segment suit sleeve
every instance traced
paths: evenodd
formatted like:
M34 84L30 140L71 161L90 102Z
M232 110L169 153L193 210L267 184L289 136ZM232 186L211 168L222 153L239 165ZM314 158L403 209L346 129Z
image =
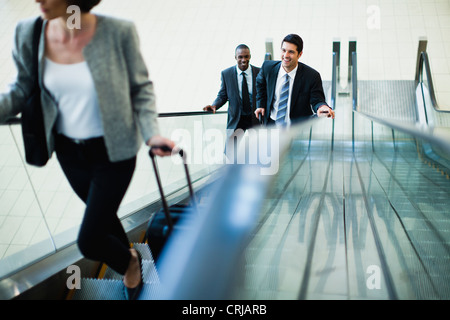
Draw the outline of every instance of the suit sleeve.
M212 104L213 105L217 107L216 109L218 109L222 107L229 99L228 98L227 89L224 72L222 72L221 75L221 86L216 98Z
M328 105L325 98L321 77L320 75L317 71L314 75L311 88L310 102L313 109L316 114L317 110L320 106L324 105Z
M267 106L267 86L265 74L265 66L264 63L262 67L261 67L256 79L256 92L257 90L256 97L256 108L266 108Z

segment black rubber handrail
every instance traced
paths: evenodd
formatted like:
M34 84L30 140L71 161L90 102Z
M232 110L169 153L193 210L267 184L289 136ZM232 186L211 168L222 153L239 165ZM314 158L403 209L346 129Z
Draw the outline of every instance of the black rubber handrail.
M436 98L433 81L432 78L430 65L428 55L426 51L424 51L420 53L419 62L419 75L418 79L417 79L419 83L423 83L423 78L424 72L425 72L427 80L428 80L428 84L427 86L429 90L429 93L433 108L436 112L446 113L450 113L450 111L448 110L444 110L440 109Z
M450 154L450 141L445 136L441 136L434 134L433 128L420 128L413 124L400 122L390 119L386 119L370 114L361 111L353 110L353 112L364 116L374 122L380 124L384 125L389 128L395 130L408 134L414 137L414 138L427 141L434 145L436 145L440 147L442 151L444 151Z
M159 112L158 117L162 118L167 117L176 117L195 116L199 116L210 115L214 113L211 111L191 111L189 112L178 112L160 113ZM226 114L229 112L227 111L216 111L215 114Z
M191 111L189 112L177 112L159 113L158 116L159 118L176 117L197 116L201 116L210 115L214 113L210 111ZM8 119L5 123L0 123L0 125L8 125L21 124L21 118L18 116L14 117L12 117ZM216 111L215 114L227 114L227 111Z
M336 107L337 86L338 80L338 67L339 63L338 58L339 56L337 52L333 52L332 55L332 80L331 95L330 100L331 98L331 107L334 111ZM332 134L331 149L334 150L334 143L335 123L335 119L333 119L332 122Z
M352 64L352 76L351 74L352 80L352 106L353 110L357 110L358 100L358 87L357 68L357 54L356 52L352 52L351 58Z

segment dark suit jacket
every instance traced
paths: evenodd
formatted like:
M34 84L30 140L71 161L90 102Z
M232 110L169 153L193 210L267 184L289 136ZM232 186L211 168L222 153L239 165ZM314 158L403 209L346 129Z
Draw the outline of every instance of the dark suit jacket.
M228 109L227 129L235 130L240 119L243 108L242 100L239 95L236 66L234 66L221 71L221 87L215 100L212 105L216 106L218 109L224 105L227 101L229 102ZM260 68L250 65L252 69L252 120L253 124L257 124L258 122L254 114L254 112L256 105L256 78L259 72Z
M300 62L299 61L297 72L295 77L291 96L290 117L291 121L295 121L313 115L321 105L327 105L323 89L322 82L320 75L316 70ZM269 60L264 62L259 73L256 81L257 93L257 108L265 108L265 115L264 119L266 123L269 118L270 112L274 102L277 77L281 66L281 61L273 61Z

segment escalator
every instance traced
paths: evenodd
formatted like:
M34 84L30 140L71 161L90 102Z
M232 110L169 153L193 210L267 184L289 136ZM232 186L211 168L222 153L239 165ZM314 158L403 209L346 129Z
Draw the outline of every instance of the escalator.
M444 174L436 167L426 162L415 138L396 131L393 140L391 128L374 124L373 137L370 132L371 121L364 116L355 113L355 132L355 145L335 134L334 150L331 152L331 142L309 141L308 137L294 141L269 195L261 219L245 254L246 265L242 270L246 278L236 291L236 298L243 299L449 299L449 271L450 218L447 211L450 204L448 171ZM343 104L337 106L336 127L342 126ZM322 120L320 125L312 127L311 136L321 132L328 123Z
M250 238L242 253L242 264L236 263L232 272L237 278L230 294L214 296L211 290L224 275L216 270L216 277L202 285L201 279L211 269L207 262L221 261L211 253L201 258L202 249L198 247L180 248L176 245L169 249L175 257L185 250L199 261L194 269L192 261L170 271L175 275L184 274L174 286L173 292L163 298L227 298L243 300L314 299L446 299L450 298L449 275L450 220L446 209L450 205L448 173L428 162L421 151L421 142L416 138L352 110L350 98L338 96L336 109L338 116L335 121L334 147L331 140L332 122L325 119L315 120L298 128L264 198L257 224L251 228ZM105 275L104 280L91 280L91 285L83 284L86 289L98 290L107 284L110 289L98 291L87 297L78 294L85 290L77 291L73 298L120 299L121 279L117 277ZM161 284L156 267L152 264L147 246L136 246L146 252L145 268L146 284L140 299L161 299ZM352 136L351 128L352 116L355 116L354 143L347 138ZM192 284L185 283L190 278L201 290L196 296ZM192 288L187 294L185 288ZM210 241L216 237L210 235Z
M450 299L450 186L449 169L450 141L445 134L445 123L433 121L427 99L419 100L420 94L426 95L433 91L429 86L431 79L429 74L420 81L357 81L356 52L353 58L350 93L337 87L337 56L333 53L333 78L331 82L323 81L328 102L336 109L336 120L314 118L299 124L279 136L279 165L275 175L261 175L261 165L236 165L222 166L211 183L207 177L199 175L196 190L202 203L199 218L184 231L177 233L168 245L161 260L155 265L147 245L142 243L143 221L137 230L134 247L142 253L145 284L140 300L175 299L289 300L306 299ZM81 289L73 289L64 298L75 300L107 299L123 300L121 276L104 266L94 272L81 280ZM185 200L188 193L181 188L171 196L171 203ZM156 202L150 211L154 212L158 206Z
M312 123L294 138L280 171L266 199L266 204L245 255L245 265L241 271L244 276L233 297L239 299L436 299L448 299L450 295L450 218L448 209L450 205L450 186L448 161L450 153L449 136L432 135L433 130L418 123L415 82L395 81L390 82L366 81L361 86L357 79L355 58L353 66L352 95L337 95L335 124L322 119L318 125ZM333 125L333 141L330 134ZM358 94L364 96L359 101Z

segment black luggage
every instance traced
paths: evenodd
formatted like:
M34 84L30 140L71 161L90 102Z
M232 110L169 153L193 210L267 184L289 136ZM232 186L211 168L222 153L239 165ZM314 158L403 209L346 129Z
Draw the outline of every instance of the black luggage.
M155 262L158 260L159 256L171 233L176 226L177 222L182 218L194 216L195 211L195 202L194 195L187 164L186 164L184 151L180 149L179 154L183 160L190 196L190 203L186 204L175 204L169 207L165 198L157 166L152 149L150 149L149 153L155 173L156 179L160 193L163 208L154 214L148 223L146 235L147 242Z

